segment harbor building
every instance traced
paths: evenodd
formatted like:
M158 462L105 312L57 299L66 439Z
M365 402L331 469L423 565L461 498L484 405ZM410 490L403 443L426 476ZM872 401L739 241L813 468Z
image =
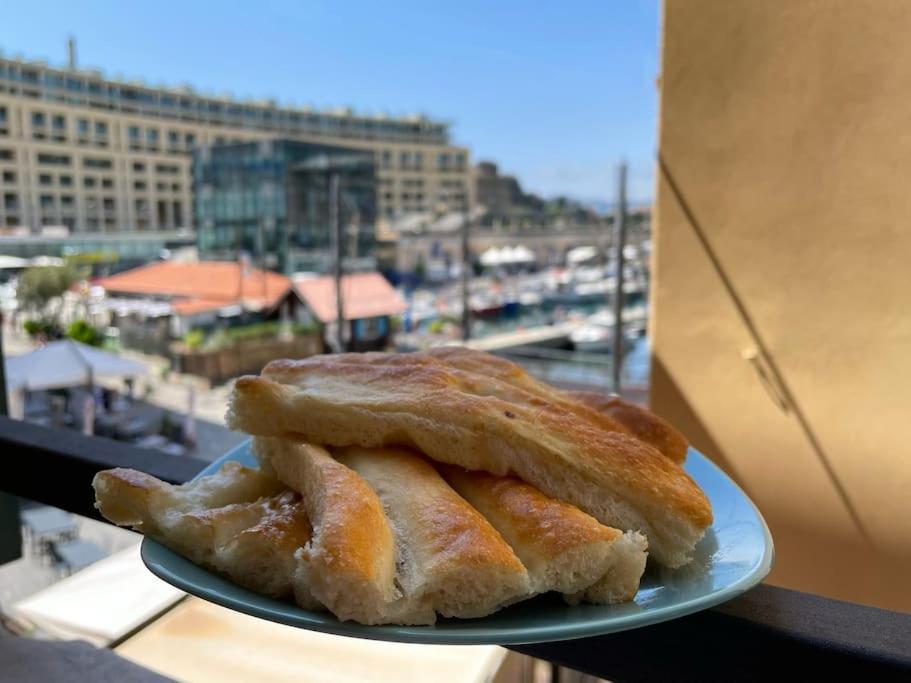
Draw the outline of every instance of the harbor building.
M472 201L469 151L451 143L448 124L421 116L394 117L358 114L349 109L320 110L280 105L272 100L256 101L201 94L189 86L174 88L108 78L99 71L62 67L0 56L0 230L38 233L43 227L64 228L71 234L167 232L195 229L192 180L192 151L200 147L281 138L316 144L356 148L372 155L376 170L376 209L379 220L389 220L408 212L466 210Z

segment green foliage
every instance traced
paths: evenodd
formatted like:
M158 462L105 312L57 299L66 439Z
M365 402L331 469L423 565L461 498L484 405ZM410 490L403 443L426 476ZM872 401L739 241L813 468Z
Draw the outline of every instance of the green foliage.
M432 334L439 334L443 332L445 324L445 321L441 319L435 319L428 324L428 331Z
M48 266L32 267L25 270L20 277L17 286L17 298L21 307L25 309L43 309L50 300L60 296L69 289L71 285L79 279L79 275L76 269L70 265L63 266Z
M203 330L196 328L189 331L184 335L183 340L184 345L191 349L196 349L202 346L206 339L206 335Z
M23 326L24 330L29 336L34 337L39 335L43 335L48 339L56 339L62 336L62 330L59 325L55 321L44 319L29 319L24 322Z
M214 349L228 348L240 342L261 339L271 339L277 337L283 330L283 324L278 321L255 323L237 327L230 327L217 330L207 336L203 330L195 329L188 332L183 341L186 346L191 349L205 348ZM318 331L318 326L314 323L295 323L290 326L290 330L293 335L304 335L313 334Z
M104 341L104 334L84 320L76 320L67 328L65 336L75 341L92 346L99 347L103 345Z
M110 264L118 262L120 258L118 252L102 251L84 252L70 255L65 258L67 264L76 266L83 265Z

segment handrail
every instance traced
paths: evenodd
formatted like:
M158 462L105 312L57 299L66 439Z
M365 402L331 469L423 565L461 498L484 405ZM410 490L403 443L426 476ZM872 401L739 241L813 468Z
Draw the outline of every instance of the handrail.
M911 680L911 615L848 603L763 584L737 598L716 607L675 620L635 630L598 637L530 645L509 646L514 650L613 681L675 680L780 680L811 671L813 679ZM97 518L90 481L98 470L114 467L132 467L173 483L187 481L209 463L194 458L167 456L106 439L33 425L0 417L0 451L7 460L7 468L0 478L0 490L68 510L73 513Z

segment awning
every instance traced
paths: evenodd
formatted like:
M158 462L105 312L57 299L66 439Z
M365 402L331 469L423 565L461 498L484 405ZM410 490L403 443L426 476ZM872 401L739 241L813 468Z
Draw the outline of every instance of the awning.
M132 377L145 374L146 368L142 364L72 340L64 340L50 343L31 352L6 359L5 366L7 385L10 389L42 390L86 385L99 379Z

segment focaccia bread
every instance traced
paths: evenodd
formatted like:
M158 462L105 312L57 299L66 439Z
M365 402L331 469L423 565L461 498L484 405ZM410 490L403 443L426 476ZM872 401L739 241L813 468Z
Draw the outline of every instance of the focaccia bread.
M616 396L587 391L566 392L569 397L611 417L615 421L623 425L638 439L653 446L663 454L675 462L681 463L685 460L689 444L686 438L664 419L650 411Z
M713 518L707 497L678 464L628 433L607 430L560 403L480 371L473 372L426 353L395 354L348 354L269 363L261 377L242 377L236 381L227 416L229 426L255 435L284 437L331 446L377 447L395 445L412 447L435 460L502 476L513 474L554 498L574 504L608 526L645 533L651 555L658 561L673 568L688 563L694 548Z
M97 507L105 518L118 525L130 527L156 540L195 563L225 575L236 583L259 593L279 598L291 597L296 566L295 553L310 541L311 527L299 495L288 490L275 479L264 475L258 471L229 461L217 473L180 486L173 486L145 473L121 468L99 472L93 480ZM320 607L305 588L298 588L296 599L301 606L313 609Z
M393 529L397 548L397 583L415 610L426 609L444 616L466 618L485 616L502 607L532 594L526 569L501 535L484 517L453 490L427 460L415 453L400 448L368 449L354 447L332 452L337 459L360 474L376 492L383 504Z
M395 583L395 549L393 536L380 499L360 475L338 462L323 448L271 438L261 438L254 441L253 449L260 461L268 461L282 482L300 493L313 529L312 541L298 552L299 563L295 575L295 586L308 591L340 619L356 621L363 624L406 623L429 623L418 615L398 614L391 607L402 595Z
M645 538L637 532L624 532L604 525L574 506L545 495L534 487L513 477L500 477L479 471L468 471L456 466L440 465L439 469L448 483L496 528L515 552L527 570L535 593L555 591L565 594L573 601L585 596L587 590L600 583L599 590L592 590L590 602L606 604L628 600L634 597L646 563ZM627 542L627 535L635 542Z

